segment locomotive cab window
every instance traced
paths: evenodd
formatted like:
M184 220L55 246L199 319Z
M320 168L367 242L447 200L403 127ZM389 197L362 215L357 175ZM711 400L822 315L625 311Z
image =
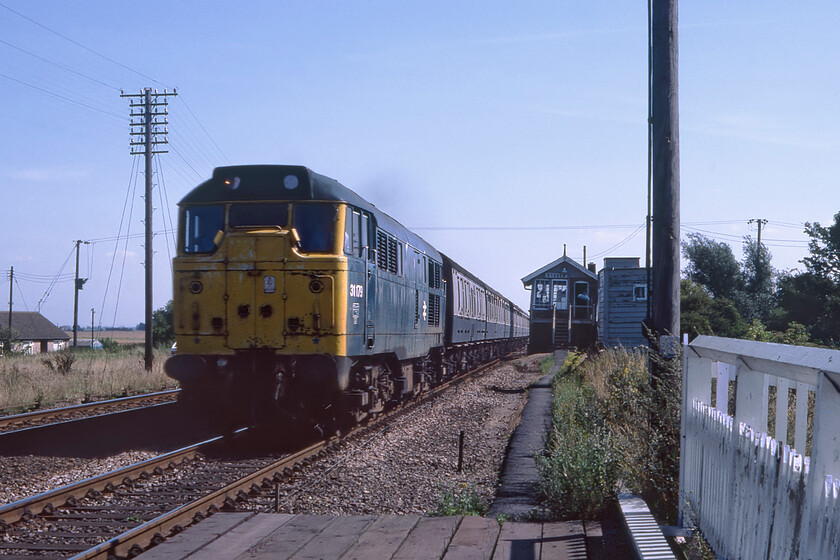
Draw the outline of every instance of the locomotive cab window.
M182 215L184 227L183 251L190 254L213 252L216 248L215 239L218 232L224 230L224 207L220 205L210 206L193 206L185 208Z
M278 226L283 227L287 226L288 217L288 208L286 203L262 203L260 204L238 204L230 206L228 220L231 227Z
M300 238L300 251L306 253L333 253L335 242L335 232L337 221L337 210L334 204L321 203L299 204L293 208L293 225Z
M366 236L363 228L367 225L362 223L362 214L351 207L347 207L345 215L344 250L345 254L356 256L364 256L364 250L367 236Z

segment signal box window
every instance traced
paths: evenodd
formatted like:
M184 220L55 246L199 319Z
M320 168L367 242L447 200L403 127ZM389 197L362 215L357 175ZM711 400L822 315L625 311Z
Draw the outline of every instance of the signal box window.
M183 246L186 253L210 253L216 249L215 238L218 232L224 229L224 206L212 205L214 206L197 206L187 207L183 212L184 232Z
M300 251L307 253L328 253L333 251L336 225L336 207L331 204L300 204L295 206L293 216L293 226L296 230L300 238Z
M288 220L288 206L284 203L280 204L274 203L265 203L261 204L246 204L232 205L229 210L229 226L234 227L263 226L276 226L285 227Z
M550 306L551 299L550 288L550 282L543 280L536 280L534 286L534 308L546 308Z

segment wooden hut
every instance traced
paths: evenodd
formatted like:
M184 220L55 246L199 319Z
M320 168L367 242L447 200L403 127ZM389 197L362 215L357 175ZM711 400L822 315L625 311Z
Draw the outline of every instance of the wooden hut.
M552 351L556 348L586 347L594 344L596 340L596 306L598 290L598 278L594 271L595 265L591 264L589 269L576 262L565 255L521 279L526 290L531 290L529 353Z
M647 340L644 335L642 324L648 313L648 287L647 268L640 267L638 257L631 258L604 258L604 268L599 272L598 319L598 341L609 348L621 346L628 348L647 346Z

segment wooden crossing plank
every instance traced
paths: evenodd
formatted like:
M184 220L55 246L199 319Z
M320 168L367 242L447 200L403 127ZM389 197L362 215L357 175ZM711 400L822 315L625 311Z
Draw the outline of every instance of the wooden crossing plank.
M215 539L231 530L255 515L251 512L238 512L234 513L217 513L202 521L199 525L168 539L163 543L151 549L143 554L143 560L170 560L184 558L206 543Z
M281 526L248 550L238 556L236 560L245 560L255 558L270 558L274 560L281 560L289 558L328 526L335 517L328 515L309 515L307 516L296 516Z
M499 523L494 519L472 516L464 516L444 556L444 560L490 560L500 531Z
M493 560L539 560L541 552L542 525L537 523L505 522L502 526L493 556Z
M461 518L456 516L449 517L423 517L417 523L400 546L392 560L440 560L448 547L454 533L459 525Z
M587 560L585 535L582 521L567 521L565 522L544 523L543 525L541 560Z
M386 559L391 558L421 517L414 515L403 516L393 515L382 515L361 534L357 542L342 556L342 560L365 560L382 558Z
M292 556L293 560L307 560L338 559L357 541L362 533L376 520L376 516L342 516L334 519L318 534Z
M283 525L291 520L296 516L288 514L257 514L244 523L237 526L201 548L189 556L189 560L217 560L225 558L234 558L246 552ZM215 514L219 515L234 515L232 514Z

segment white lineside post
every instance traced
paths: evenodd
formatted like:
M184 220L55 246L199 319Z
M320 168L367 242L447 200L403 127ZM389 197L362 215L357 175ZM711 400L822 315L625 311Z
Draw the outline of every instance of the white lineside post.
M683 341L683 367L681 421L680 454L679 503L679 523L682 527L691 517L688 508L688 493L695 488L693 479L689 488L687 472L701 458L692 456L692 442L687 442L687 427L690 416L693 412L693 400L698 399L704 403L709 404L711 396L712 360L701 357L688 346L688 337L684 334Z
M840 373L819 371L816 394L814 423L809 470L803 516L803 529L800 544L800 558L804 560L820 560L826 557L820 550L826 552L819 529L825 521L825 499L828 488L827 482L832 474L836 477L840 474L840 421Z

